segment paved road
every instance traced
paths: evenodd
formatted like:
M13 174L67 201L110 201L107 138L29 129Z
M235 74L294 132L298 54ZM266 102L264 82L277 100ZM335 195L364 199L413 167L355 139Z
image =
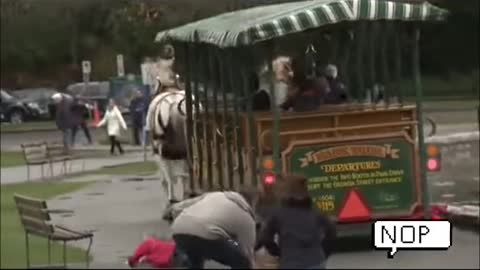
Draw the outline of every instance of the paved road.
M145 235L154 234L161 237L168 238L170 233L167 224L160 219L162 209L165 205L165 197L161 182L155 177L147 181L127 181L109 176L100 176L97 183L89 186L85 189L69 195L59 197L50 202L50 206L75 210L75 215L61 218L61 222L76 228L98 228L92 249L94 257L94 267L100 267L105 268L111 266L120 267L126 258L142 240ZM365 268L428 268L432 269L451 268L462 268L479 269L479 234L471 232L457 230L453 231L453 246L447 251L399 251L394 259L387 259L386 251L375 251L370 248L359 248L360 244L368 243L368 240L349 239L345 246L357 248L340 252L334 255L329 262L328 268L350 268L354 269ZM476 130L475 126L468 124L461 124L454 126L450 123L451 129L445 128L443 129L459 132L459 126L463 125L465 129ZM2 136L2 146L7 140L13 141ZM79 246L86 247L85 243L78 242ZM81 180L95 180L90 177ZM457 118L453 117L457 121L463 117ZM446 120L440 116L442 122ZM38 140L34 135L32 138Z
M429 112L425 114L438 122L438 134L444 134L468 131L474 131L478 130L477 121L477 115L476 111L470 110L463 111L435 112ZM25 143L32 142L56 140L61 140L61 133L58 131L45 131L41 132L15 133L7 133L0 136L0 142L2 149L20 149L20 144ZM102 129L92 129L93 137L97 139L105 137L105 131ZM79 130L77 141L80 144L86 141L83 136L83 132ZM124 134L123 137L127 138L128 134Z
M379 268L384 269L414 268L447 269L467 269L477 269L480 267L479 258L479 237L478 233L463 231L455 229L453 233L452 247L446 251L398 251L394 259L387 259L387 251L367 250L354 250L350 252L337 253L329 260L328 268L351 268L355 269L362 268L375 269Z
M71 209L75 210L75 216L62 218L62 223L79 228L93 228L97 229L92 249L94 257L93 266L97 267L120 266L142 240L145 235L153 234L163 238L168 238L170 234L168 225L160 219L161 212L165 204L165 198L161 182L154 177L144 181L128 181L117 179L101 181L73 194L55 199L49 202L50 206ZM365 268L428 268L432 269L451 268L465 268L476 269L480 268L479 257L479 234L471 232L457 230L453 231L453 246L447 251L399 251L394 259L387 259L386 251L376 251L361 246L369 246L367 239L349 239L342 244L343 247L356 247L349 250L343 250L333 256L329 262L328 268L350 268L354 269ZM87 243L77 243L84 248ZM208 263L211 268L219 265Z
M43 141L62 141L62 135L60 131L55 130L53 131L36 131L32 132L12 133L2 133L0 137L0 142L2 149L15 150L19 150L22 143L35 143ZM94 140L100 140L106 137L104 129L91 129L91 133ZM83 131L80 130L77 135L76 141L77 145L81 145L86 143L87 141L84 136Z
M69 174L97 170L103 167L120 165L125 163L140 162L144 160L144 156L143 153L133 152L135 153L126 153L125 155L112 157L100 158L94 158L75 160L72 162L67 164ZM1 171L0 184L8 184L24 182L28 181L27 172L27 166L18 166L16 167L2 168ZM41 170L41 166L31 166L30 171L31 178L30 181L41 181L42 174ZM53 167L54 176L59 176L62 171L62 163L55 163ZM44 165L44 178L50 178L50 170L48 165ZM149 161L153 158L149 157Z

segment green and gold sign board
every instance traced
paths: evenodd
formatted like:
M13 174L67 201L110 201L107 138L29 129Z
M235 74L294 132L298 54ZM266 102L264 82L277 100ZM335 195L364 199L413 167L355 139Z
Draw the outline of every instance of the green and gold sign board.
M416 201L416 186L414 164L414 145L404 138L398 137L397 138L358 142L344 142L340 144L302 145L295 145L289 149L283 158L288 171L292 173L299 173L309 178L309 189L316 206L326 213L331 214L337 213L350 189L355 188L361 193L372 212L391 211L409 211Z

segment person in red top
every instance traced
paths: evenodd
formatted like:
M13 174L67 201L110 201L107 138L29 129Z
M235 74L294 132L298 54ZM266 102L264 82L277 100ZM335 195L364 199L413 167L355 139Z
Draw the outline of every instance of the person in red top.
M137 247L133 255L128 258L128 262L129 266L133 268L138 266L142 264L147 264L155 268L170 268L175 266L176 244L172 241L164 241L157 239L153 237L150 237Z

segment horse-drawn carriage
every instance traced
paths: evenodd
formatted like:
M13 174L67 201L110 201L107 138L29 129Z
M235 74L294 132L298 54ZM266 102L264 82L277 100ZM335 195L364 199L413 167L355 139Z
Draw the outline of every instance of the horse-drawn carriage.
M226 13L158 33L155 41L175 46L177 69L185 79L186 95L187 136L190 171L187 193L199 193L215 190L236 190L245 185L256 186L267 189L279 173L299 173L309 177L309 188L317 206L335 219L341 228L357 228L353 230L339 230L356 234L359 222L385 218L420 218L428 216L428 199L426 186L422 105L422 91L419 66L419 47L420 28L427 22L439 22L445 19L447 12L426 2L407 3L398 1L368 0L313 0L262 6ZM272 101L271 112L255 112L252 105L255 92L250 78L266 63L272 75L272 60L278 55L292 55L308 65L336 64L351 98L347 104L321 106L318 110L306 112L284 112ZM407 104L404 97L406 80L416 91L416 104ZM383 101L379 103L368 98L379 83L383 86ZM306 57L305 49L314 47L317 54ZM272 76L270 99L275 100L274 81Z

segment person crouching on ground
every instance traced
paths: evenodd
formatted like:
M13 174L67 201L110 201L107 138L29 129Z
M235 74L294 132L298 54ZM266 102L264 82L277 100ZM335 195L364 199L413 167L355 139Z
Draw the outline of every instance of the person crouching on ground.
M150 236L143 241L135 250L134 254L128 258L127 264L132 268L159 268L164 269L181 268L188 265L187 256L176 249L176 244L171 240L167 241L159 239L153 236Z
M263 246L273 256L279 257L279 269L325 269L327 259L332 251L335 234L335 228L333 224L312 205L312 199L308 193L307 184L307 180L304 176L289 175L283 177L283 181L279 182L279 193L280 205L271 212L261 232L258 240L257 249ZM275 241L276 236L278 236L278 245Z
M107 109L102 120L98 123L97 127L101 127L105 125L107 126L107 133L109 137L110 141L110 153L113 155L115 152L115 148L116 146L122 155L124 152L120 143L119 138L121 134L121 129L127 130L127 126L122 115L122 114L116 105L113 99L110 99Z
M190 203L185 204L186 208L182 209L174 219L172 226L173 237L178 249L185 253L189 260L190 264L190 269L198 269L203 268L205 260L212 260L235 269L252 269L254 260L254 250L256 238L256 225L254 212L251 206L254 202L256 196L254 191L240 192L211 192L189 200Z

